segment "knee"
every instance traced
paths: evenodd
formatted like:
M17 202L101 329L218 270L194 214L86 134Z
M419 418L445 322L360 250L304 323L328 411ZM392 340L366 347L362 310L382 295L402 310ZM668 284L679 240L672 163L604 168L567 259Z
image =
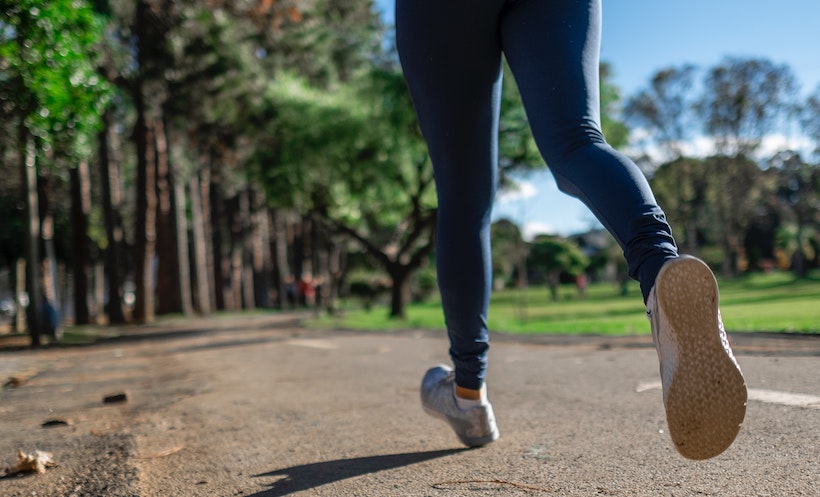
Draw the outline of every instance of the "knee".
M566 161L569 156L591 145L605 145L606 141L598 123L593 120L586 119L584 120L558 125L543 135L541 141L536 137L541 152L546 162L551 167Z

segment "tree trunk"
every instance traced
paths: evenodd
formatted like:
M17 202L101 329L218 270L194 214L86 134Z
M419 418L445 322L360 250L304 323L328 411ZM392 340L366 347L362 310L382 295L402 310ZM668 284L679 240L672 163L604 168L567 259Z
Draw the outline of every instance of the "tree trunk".
M94 265L94 295L96 324L102 324L102 318L105 313L102 308L105 300L105 267L103 263L98 260ZM113 324L110 321L109 319L109 324Z
M288 286L293 283L293 276L289 266L287 257L288 245L286 221L284 211L277 209L272 212L272 241L274 256L276 289L278 288L276 299L276 305L278 309L282 309L289 303L284 301L288 294Z
M251 234L252 238L250 246L251 254L254 303L256 307L271 308L271 259L268 211L265 207L265 196L258 192L251 192L252 215L251 213L252 227Z
M243 304L242 295L243 269L243 260L244 250L242 216L240 212L240 205L241 193L231 200L229 206L228 221L231 236L229 252L230 262L230 269L228 282L230 286L230 310L236 310L242 309Z
M58 271L54 238L55 225L52 201L53 177L47 173L38 177L38 188L41 239L45 253L43 264L42 283L42 292L43 300L39 311L42 321L42 330L54 339L60 339L58 332L60 327L61 313Z
M401 266L397 265L390 269L389 273L392 280L391 295L391 302L390 317L396 319L406 319L406 303L409 298L409 277L411 273L406 266Z
M210 165L206 165L200 170L199 193L199 197L201 204L201 225L203 230L202 249L205 255L205 268L206 281L208 289L208 312L212 312L216 307L216 289L215 285L216 271L214 263L214 245L209 241L213 239L213 234L214 226L212 222L211 197L211 172Z
M213 281L215 292L215 308L218 310L224 310L228 309L229 294L227 282L230 280L230 261L225 252L223 236L226 224L225 221L225 205L220 190L216 184L212 183L210 187L211 227L211 237L213 260L211 265L214 269L214 276Z
M313 223L311 218L307 216L302 216L300 225L301 229L301 235L298 246L300 250L298 252L300 264L297 267L301 268L300 276L306 275L313 277L314 268L313 265Z
M74 324L87 324L91 321L88 304L88 292L89 288L87 271L88 253L88 217L91 205L90 192L90 181L88 165L87 161L81 161L76 168L70 169L71 182L72 214L73 266Z
M184 312L179 268L183 265L183 261L179 258L180 250L176 227L173 195L174 191L174 180L168 160L167 141L164 126L161 119L155 119L154 135L156 170L156 187L157 205L156 222L157 228L156 245L157 267L157 293L156 313L161 314L177 313Z
M36 157L34 140L21 122L19 139L20 151L20 170L23 188L25 233L24 245L26 264L26 289L28 296L28 305L26 309L27 326L30 336L32 347L37 347L41 345L42 321L40 312L43 301L42 292L40 250L40 222L37 177Z
M26 261L23 257L17 260L15 277L15 303L16 313L14 323L14 331L21 333L26 331L26 315L24 303L24 295L26 291L27 267Z
M164 143L165 136L162 126L162 114L163 102L167 94L167 84L162 63L166 50L167 25L160 20L161 10L155 10L149 0L136 0L133 30L135 36L138 70L133 95L137 116L134 133L137 156L137 207L135 260L136 298L134 316L138 322L152 322L155 317L155 263L157 236L157 173L158 161L166 162ZM163 147L158 151L157 146Z
M336 302L339 295L339 289L346 271L346 260L347 254L345 246L346 245L335 243L329 248L327 273L328 277L324 286L326 287L325 291L326 301L325 305L328 311L332 314L336 311Z
M182 312L186 315L190 315L194 314L191 268L190 246L188 236L188 223L185 206L186 202L185 184L182 181L174 180L174 188L173 203L175 236L176 240L178 265L177 272L180 282L180 297L182 304Z
M558 301L558 292L560 281L560 272L553 271L548 274L548 286L550 293L550 297L552 301Z
M734 241L735 237L731 232L731 230L724 225L724 230L722 236L723 259L722 260L722 273L724 277L731 278L736 276L738 250L737 249L737 245Z
M250 238L252 234L251 229L250 194L249 188L244 188L239 195L239 224L241 228L239 240L238 254L237 261L240 266L238 272L241 283L241 290L243 309L255 310L254 285L252 259L252 248Z
M211 314L211 297L209 273L207 266L207 248L201 183L198 175L193 175L189 182L192 226L194 272L193 270L196 292L195 307L200 314Z
M692 220L685 222L686 241L687 253L691 255L698 255L697 227L695 222Z
M108 285L108 306L106 310L109 324L121 324L125 322L125 316L123 310L123 284L121 255L122 251L123 233L121 209L122 205L122 190L120 184L119 166L120 162L120 142L116 131L112 125L112 110L106 110L102 117L103 123L103 128L99 135L99 160L102 188L102 203L106 235L108 243L105 252L105 256Z
M138 98L137 105L138 116L134 132L137 152L137 206L135 246L136 257L135 266L135 276L136 298L133 318L138 322L146 323L154 321L154 280L153 267L156 239L156 178L154 146L154 132L153 121L147 117L142 98Z
M792 270L797 278L801 279L806 278L808 274L808 270L806 262L807 258L804 251L804 247L805 243L803 234L804 230L804 226L800 219L798 219L797 226L797 230L795 236L796 244L796 248L791 258Z
M231 247L230 266L230 305L228 308L231 310L241 310L243 307L242 290L243 276L243 249L242 245L238 243L234 243Z

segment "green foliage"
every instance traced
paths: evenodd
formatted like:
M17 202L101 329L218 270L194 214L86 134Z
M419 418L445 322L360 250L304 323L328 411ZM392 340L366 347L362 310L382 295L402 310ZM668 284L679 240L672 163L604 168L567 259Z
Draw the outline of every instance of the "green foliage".
M367 312L371 311L376 302L376 300L388 292L389 288L383 280L371 277L360 277L351 279L349 286L350 295L361 300L362 304Z
M728 155L750 155L760 144L764 136L771 130L783 113L791 110L796 86L795 78L788 66L776 64L766 59L729 57L709 71L704 81L705 91L697 106L704 122L706 132L715 139L719 152Z
M258 149L251 163L251 174L265 186L270 204L294 209L317 217L333 233L355 241L358 248L373 257L392 280L392 314L401 315L412 274L422 266L432 247L436 203L432 167L416 123L413 108L401 75L395 69L375 67L354 82L329 90L316 88L300 78L281 75L267 88L265 114L272 117L259 136L270 147Z
M273 116L265 130L269 147L259 150L252 163L254 174L262 180L273 202L280 206L320 212L324 216L349 226L380 226L379 232L370 232L375 237L393 230L405 221L408 209L416 203L423 209L433 209L435 201L432 187L419 192L420 183L430 184L433 170L427 161L420 135L416 130L412 107L399 75L375 69L358 87L348 85L331 92L312 87L298 77L281 75L269 86L266 94L267 114Z
M561 274L565 273L574 276L582 275L589 264L589 259L579 248L576 243L558 236L546 235L540 235L532 242L527 260L527 267L532 272L540 272L546 277L546 281L551 293L553 300L557 300Z
M651 186L659 203L663 208L671 225L678 227L676 237L681 245L690 249L697 247L698 237L709 231L713 225L708 221L713 218L710 211L714 199L710 197L710 185L712 171L705 160L690 158L680 158L659 166L651 179Z
M283 207L294 207L307 211L317 208L336 207L336 200L330 193L339 188L338 182L349 172L349 184L351 191L361 191L369 184L377 183L374 169L355 166L357 156L380 159L373 151L374 145L365 134L368 122L364 107L350 88L345 88L332 93L313 88L301 79L290 75L281 75L268 86L265 96L268 115L274 116L267 124L265 131L269 147L260 149L252 163L254 170L263 180L272 201Z
M438 289L436 269L434 265L427 265L417 272L411 285L413 294L412 301L415 302L424 302L430 299L437 294Z
M516 269L520 269L522 262L526 259L529 249L528 245L524 241L519 227L513 222L507 219L501 219L491 224L492 263L494 279L499 280L505 285L510 281Z
M315 0L306 5L302 2L295 2L300 9L297 21L288 29L268 29L262 32L261 45L268 52L272 65L271 69L276 76L284 72L292 72L307 80L313 86L324 89L331 89L354 80L369 69L372 56L379 51L383 27L371 0Z
M628 144L629 131L626 125L621 121L615 118L619 110L619 105L621 98L619 89L611 83L612 76L612 67L606 62L600 64L600 95L601 123L602 131L608 143L614 148L620 148Z
M581 275L589 262L587 258L574 242L557 236L549 235L539 235L531 244L528 261L528 267L533 270L540 270L547 274L554 274L558 272L565 272L572 275Z
M811 139L814 147L812 151L816 160L820 158L820 84L818 86L810 97L809 96L801 110L801 122L804 133Z
M502 86L502 95L500 108L499 125L499 182L502 188L508 184L508 173L530 170L543 167L544 162L538 150L530 128L529 123L520 95L509 66L505 62Z
M743 238L763 200L774 190L767 177L756 163L742 156L734 157L714 156L706 159L679 158L658 168L651 181L653 189L660 204L666 212L671 225L677 227L676 235L687 253L697 251L705 245L718 245L722 252L716 257L725 261L736 260L731 266L724 266L730 272L737 271L739 253L742 249Z
M0 80L0 99L14 102L14 111L32 135L38 138L42 149L55 148L60 154L87 158L92 152L92 137L99 127L99 116L107 104L110 93L109 84L97 74L94 58L95 45L100 41L104 27L103 20L95 14L89 4L80 0L56 0L45 2L34 0L3 0L0 4L0 34L0 59L4 60Z
M681 145L692 135L692 115L694 111L693 97L691 93L696 69L691 64L678 67L672 67L660 70L653 77L649 88L640 91L626 102L625 114L631 122L640 126L654 137L659 145L671 154L673 160L682 155Z

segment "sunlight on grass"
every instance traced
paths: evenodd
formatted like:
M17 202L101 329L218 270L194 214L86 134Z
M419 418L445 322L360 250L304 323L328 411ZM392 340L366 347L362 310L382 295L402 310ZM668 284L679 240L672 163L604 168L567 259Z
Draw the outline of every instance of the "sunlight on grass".
M727 329L742 331L755 331L760 330L773 331L820 332L820 279L816 278L795 281L789 274L780 273L769 275L757 275L741 280L728 282L722 286L721 301Z
M614 284L592 284L582 299L571 285L561 288L558 301L551 301L546 288L534 288L496 292L492 298L488 320L491 331L514 334L593 334L616 335L649 335L650 329L637 284L631 283L628 296L621 296ZM721 283L721 311L728 331L778 331L820 333L820 276L797 281L788 273L758 274ZM434 329L445 330L440 304L436 302L409 305L406 320L390 320L387 307L376 307L369 312L355 307L356 302L349 302L350 307L344 310L340 317L321 317L308 323L317 327L368 330Z

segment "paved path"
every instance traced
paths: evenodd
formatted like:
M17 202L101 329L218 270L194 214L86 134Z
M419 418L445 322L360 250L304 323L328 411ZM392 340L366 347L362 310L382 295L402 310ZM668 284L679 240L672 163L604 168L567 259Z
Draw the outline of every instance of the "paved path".
M657 358L646 338L495 337L488 386L501 430L501 440L482 449L464 450L446 425L424 414L418 402L418 383L426 367L446 360L446 343L441 333L408 331L394 334L308 331L280 316L204 321L135 330L130 337L88 347L0 353L0 360L29 374L26 384L0 392L0 467L14 463L16 449L51 451L58 465L41 475L0 479L1 496L427 496L553 495L558 496L820 496L820 381L820 337L732 336L737 354L753 392L764 392L749 402L746 422L735 444L725 454L706 462L691 462L678 456L668 439L657 377ZM127 403L103 404L104 395L127 391ZM47 420L66 424L43 428Z

